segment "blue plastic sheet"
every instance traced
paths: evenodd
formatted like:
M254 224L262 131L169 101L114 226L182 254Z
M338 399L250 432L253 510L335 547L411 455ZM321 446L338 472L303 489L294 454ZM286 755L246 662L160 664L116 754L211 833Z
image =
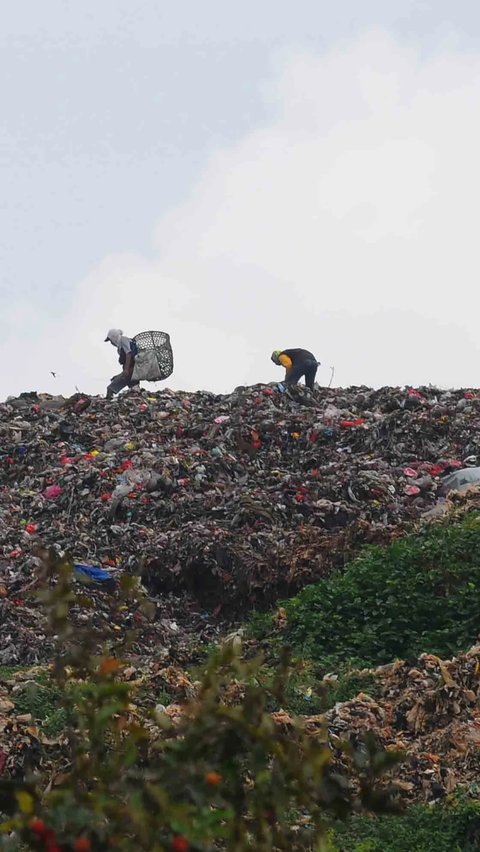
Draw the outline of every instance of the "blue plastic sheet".
M112 576L109 572L102 568L81 563L74 563L74 576L83 582L100 582L100 583L112 581Z

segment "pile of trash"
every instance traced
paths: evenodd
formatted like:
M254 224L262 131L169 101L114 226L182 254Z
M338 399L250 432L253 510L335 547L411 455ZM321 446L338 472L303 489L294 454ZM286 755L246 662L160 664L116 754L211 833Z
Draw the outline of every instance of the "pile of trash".
M353 700L336 705L326 716L330 736L337 759L341 759L341 752L336 750L335 742L346 739L356 743L360 734L370 731L384 748L402 750L407 755L399 771L402 792L411 800L429 802L442 799L459 785L471 788L473 792L478 792L480 729L480 646L475 646L466 653L445 661L431 654L423 654L414 662L397 661L374 671L380 693L376 699L361 693Z
M449 660L443 660L432 654L422 654L417 660L407 661L397 660L391 664L372 669L359 670L354 674L369 679L372 695L361 691L352 699L340 702L324 714L295 716L281 708L271 714L274 723L293 729L299 719L309 734L324 741L330 747L332 766L350 777L347 744L356 750L365 748L367 737L372 738L376 748L400 753L401 760L394 772L396 784L403 799L418 802L439 802L459 786L478 796L480 729L480 644ZM233 683L225 696L228 703L236 703L242 699L244 691ZM166 708L169 717L177 722L188 705L179 702ZM319 687L329 687L337 679L335 675L326 675Z
M375 679L375 697L362 692L350 700L338 703L325 714L296 717L281 709L271 714L274 723L293 729L300 719L309 734L324 741L331 750L333 767L351 777L344 743L350 743L355 749L362 748L366 733L372 735L378 747L403 752L404 758L394 771L394 779L403 799L408 801L432 803L443 799L458 787L478 795L480 728L480 645L447 661L430 654L424 654L414 661L402 661L357 673ZM32 712L25 712L25 694L45 691L43 684L49 669L32 669L3 676L0 669L0 776L21 777L30 770L48 772L50 778L61 776L69 761L68 739L65 731L49 733ZM151 660L140 668L130 665L122 670L121 677L133 687L131 712L146 725L153 742L163 734L151 712L164 713L173 725L178 725L186 713L194 712L199 683L193 682L185 671L159 659ZM227 703L242 701L244 691L240 684L232 680L225 695ZM158 703L158 694L169 694L170 702L165 705Z
M69 399L29 393L0 404L0 665L48 658L48 643L33 597L37 575L36 545L41 544L72 556L79 581L91 583L99 600L98 611L108 620L108 597L123 572L138 577L157 606L157 617L148 629L152 634L159 622L175 622L181 631L219 617L234 619L252 607L267 606L342 565L366 542L386 543L435 507L444 496L444 478L462 469L478 467L480 460L480 399L471 391L440 391L436 389L321 389L311 393L298 386L280 394L274 385L238 388L231 394L132 391L111 402L78 394Z

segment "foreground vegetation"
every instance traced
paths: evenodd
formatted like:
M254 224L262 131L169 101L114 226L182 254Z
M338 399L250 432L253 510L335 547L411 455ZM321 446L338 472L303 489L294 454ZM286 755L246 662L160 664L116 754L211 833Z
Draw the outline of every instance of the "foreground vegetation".
M377 818L355 816L347 823L338 825L332 833L332 847L339 852L473 852L480 848L480 803L461 797L455 797L443 805L425 806L413 805L400 817L385 816Z
M458 523L428 526L415 535L406 536L387 547L370 547L344 570L306 588L296 597L284 603L286 626L281 632L273 630L271 616L261 616L253 621L253 632L259 637L281 638L282 643L287 642L299 656L316 662L320 669L336 671L348 667L370 667L390 662L396 658L413 659L424 651L448 658L475 643L479 632L478 605L480 589L480 517L468 515Z
M74 594L70 564L50 565L57 582L44 594L52 628L61 649L53 670L54 684L42 681L29 692L37 718L42 712L38 696L44 691L44 699L57 700L60 689L65 735L52 744L54 752L39 759L35 772L0 783L0 829L5 849L33 848L54 852L80 852L84 850L175 850L179 852L225 848L233 850L320 849L332 820L362 809L384 812L397 809L396 789L379 779L400 760L398 754L380 751L373 741L366 740L355 749L345 747L342 767L333 768L325 737L311 737L298 719L287 725L275 723L267 707L273 702L281 703L289 670L288 655L281 658L271 684L260 686L257 676L258 662L243 663L232 643L207 668L195 699L178 711L175 720L159 706L150 714L139 713L131 683L121 678L125 664L108 651L98 654L100 636L89 626L82 633L75 629L71 615L72 606L92 606L87 597ZM126 581L124 595L135 594ZM49 707L46 717L50 722L54 711ZM57 751L58 765L52 765Z
M242 661L235 641L212 654L209 663L195 674L202 680L194 699L170 715L161 705L144 713L136 703L135 687L122 676L128 661L118 659L114 652L88 625L82 634L74 629L70 615L73 606L92 607L88 597L74 593L70 564L49 564L48 571L56 576L44 599L60 652L52 672L41 672L16 695L16 712L30 713L56 741L51 759L63 768L58 777L42 760L30 775L0 782L0 818L4 849L35 849L50 852L81 852L87 850L198 850L322 850L336 852L469 852L480 847L480 804L465 795L431 806L412 805L399 817L399 792L383 776L399 762L400 755L380 750L375 742L364 739L355 750L344 745L342 758L334 764L324 736L311 737L295 714L317 714L364 691L375 698L380 687L373 672L357 670L430 651L446 658L475 642L478 634L478 591L480 587L480 519L472 514L453 524L434 525L383 548L369 548L344 571L308 588L284 605L281 618L263 615L254 621L253 630L267 654L266 660ZM278 724L271 714L284 709L293 717L288 724ZM340 672L338 680L321 683L325 671ZM137 594L126 580L123 596ZM168 704L176 698L165 691L161 699ZM287 640L294 655L284 649Z

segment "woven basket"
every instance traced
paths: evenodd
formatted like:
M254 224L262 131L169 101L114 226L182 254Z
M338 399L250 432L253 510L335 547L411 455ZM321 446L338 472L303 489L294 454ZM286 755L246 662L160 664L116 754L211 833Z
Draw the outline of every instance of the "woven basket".
M172 374L174 366L173 355L169 334L161 331L148 331L137 334L134 338L138 353L148 351L154 352L159 370L159 375L157 380L163 380L167 378Z

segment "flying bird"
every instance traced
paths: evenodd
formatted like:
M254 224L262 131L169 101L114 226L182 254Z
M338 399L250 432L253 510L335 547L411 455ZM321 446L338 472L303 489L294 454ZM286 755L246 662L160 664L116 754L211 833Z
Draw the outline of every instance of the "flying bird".
M56 378L56 373L52 371L50 371L52 376L55 378Z

